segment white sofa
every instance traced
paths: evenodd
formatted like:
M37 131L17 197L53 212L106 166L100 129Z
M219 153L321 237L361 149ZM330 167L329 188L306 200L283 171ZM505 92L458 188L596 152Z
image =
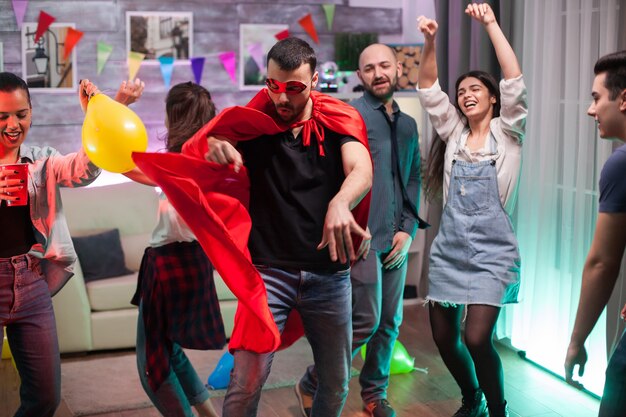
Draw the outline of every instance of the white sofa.
M61 353L127 348L135 347L136 334L137 308L129 303L136 288L137 274L142 256L156 221L158 198L155 188L127 182L126 183L97 187L62 189L62 197L64 209L72 236L90 235L96 232L115 228L119 229L126 267L134 272L130 275L108 278L85 283L79 260L75 268L75 274L53 299ZM216 272L215 280L227 337L231 335L237 301Z

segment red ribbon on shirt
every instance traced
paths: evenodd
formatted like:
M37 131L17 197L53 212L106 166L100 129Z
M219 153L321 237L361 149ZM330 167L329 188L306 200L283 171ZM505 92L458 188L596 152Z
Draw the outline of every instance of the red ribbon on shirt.
M358 111L342 101L315 91L310 93L313 104L311 118L289 126L281 122L266 89L262 89L245 107L237 106L226 109L203 127L183 146L182 154L133 153L133 160L144 173L162 188L170 202L192 231L223 280L239 301L229 347L231 351L240 349L263 353L273 351L290 345L303 335L302 321L295 310L291 312L282 335L278 331L268 306L266 290L262 279L253 265L247 246L252 221L248 212L249 182L245 166L236 174L231 166L224 166L206 161L204 157L208 150L207 136L223 136L235 141L248 140L267 135L273 135L301 125L303 146L311 146L311 134L316 136L320 154L324 155L324 127L341 135L354 137L369 150L366 127ZM371 196L369 192L352 211L356 222L365 230L367 224ZM353 234L353 243L358 249L362 238Z

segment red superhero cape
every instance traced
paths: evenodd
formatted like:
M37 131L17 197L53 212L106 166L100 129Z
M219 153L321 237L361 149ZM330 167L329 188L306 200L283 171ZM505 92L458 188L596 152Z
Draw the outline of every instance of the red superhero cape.
M242 167L239 173L235 173L231 166L223 166L205 161L204 156L208 150L207 135L223 136L235 141L248 140L265 135L274 135L296 126L302 126L303 144L310 147L312 133L316 136L320 154L323 155L324 127L342 135L354 137L368 148L366 127L360 115L354 108L339 100L314 91L310 94L313 104L311 119L290 126L284 125L279 120L273 103L264 88L244 107L237 106L226 109L197 132L183 147L182 154L133 153L133 160L144 173L162 188L171 203L193 232L217 271L239 301L233 331L229 345L231 351L241 349L262 353L288 346L303 335L302 323L295 309L290 315L282 335L278 331L268 306L266 292L262 279L252 264L247 245L251 223L247 208L249 196L249 182L246 169ZM363 199L352 211L356 221L362 228L366 228L370 202L370 192ZM353 235L353 243L358 249L361 238Z

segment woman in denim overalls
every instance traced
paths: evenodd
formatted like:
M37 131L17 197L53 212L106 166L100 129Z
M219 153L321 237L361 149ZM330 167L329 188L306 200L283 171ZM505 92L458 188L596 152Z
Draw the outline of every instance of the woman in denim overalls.
M499 87L493 76L481 71L472 71L461 76L456 83L456 98L454 106L438 84L434 45L437 22L423 17L419 17L419 29L426 35L420 66L418 95L445 148L439 165L443 170L443 184L444 208L439 231L432 245L429 272L429 295L430 319L434 338L442 358L462 391L462 405L453 417L482 417L488 414L492 417L509 415L504 397L502 364L492 341L495 326L502 304L517 302L520 262L517 242L509 217L514 205L519 175L526 114L525 88L520 68L513 51L498 25L490 5L484 4L469 4L465 13L483 24L494 46L504 77ZM460 340L461 319L465 319L465 344ZM429 174L433 174L433 160L429 164Z

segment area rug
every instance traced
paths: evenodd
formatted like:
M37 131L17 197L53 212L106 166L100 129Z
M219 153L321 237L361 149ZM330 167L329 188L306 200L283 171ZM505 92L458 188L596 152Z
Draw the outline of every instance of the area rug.
M75 417L151 407L152 405L142 388L138 376L134 351L102 354L91 354L82 357L62 359L62 398ZM292 386L299 380L307 365L313 362L311 350L306 338L302 338L289 348L276 354L271 372L263 389L271 389ZM225 351L209 351L185 350L201 379L206 381ZM226 390L210 390L211 396L223 396ZM351 374L355 375L359 372L353 369Z

